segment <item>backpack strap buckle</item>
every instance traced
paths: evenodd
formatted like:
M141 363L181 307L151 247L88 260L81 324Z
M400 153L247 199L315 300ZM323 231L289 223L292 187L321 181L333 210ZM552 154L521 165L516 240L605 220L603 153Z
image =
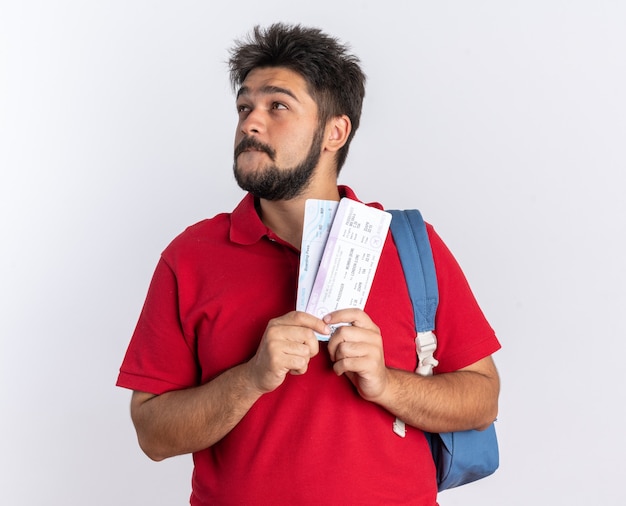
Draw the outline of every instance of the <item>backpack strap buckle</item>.
M437 366L439 362L435 359L433 355L437 348L437 339L435 335L432 331L428 331L424 332L418 332L418 333L415 339L417 356L418 356L418 365L415 373L425 376L433 375L433 368Z

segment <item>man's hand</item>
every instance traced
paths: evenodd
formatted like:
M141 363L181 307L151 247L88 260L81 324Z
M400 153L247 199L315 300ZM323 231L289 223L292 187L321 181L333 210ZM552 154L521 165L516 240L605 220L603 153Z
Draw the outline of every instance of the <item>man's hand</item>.
M330 334L331 330L322 320L302 312L292 312L269 321L255 356L248 362L234 366L202 386L166 392L160 395L135 391L131 403L131 413L142 449L151 459L160 460L175 455L195 452L209 447L229 433L247 413L260 396L275 389L282 384L287 374L302 374L306 372L310 359L319 352L319 345L314 333Z
M331 330L325 322L313 316L303 312L295 311L269 321L261 342L254 357L248 363L252 384L263 394L274 390L283 383L287 373L296 374L304 374L307 370L310 359L319 353L319 344L314 332L322 334L330 334Z
M344 374L350 379L364 399L378 404L408 424L430 432L445 432L485 428L496 418L499 387L499 378L492 358L488 356L458 371L423 377L411 371L387 368L384 361L383 343L379 329L364 311L356 309L348 309L333 312L322 319L327 324L349 323L350 325L338 327L330 339L328 347L335 371L339 375Z
M338 327L330 338L328 346L330 357L334 364L334 369L337 375L345 374L350 379L364 399L375 402L383 393L387 387L389 379L388 372L384 360L382 337L378 328L364 311L354 308L336 311L326 316L323 321L329 325L340 323L350 323L350 325Z

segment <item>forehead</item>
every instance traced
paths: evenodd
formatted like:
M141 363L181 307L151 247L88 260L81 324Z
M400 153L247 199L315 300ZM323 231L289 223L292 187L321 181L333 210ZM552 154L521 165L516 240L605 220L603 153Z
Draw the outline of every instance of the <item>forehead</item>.
M291 96L295 99L301 102L313 101L306 80L298 73L290 69L282 67L260 67L249 72L237 93L237 97L244 95L260 94L283 93Z

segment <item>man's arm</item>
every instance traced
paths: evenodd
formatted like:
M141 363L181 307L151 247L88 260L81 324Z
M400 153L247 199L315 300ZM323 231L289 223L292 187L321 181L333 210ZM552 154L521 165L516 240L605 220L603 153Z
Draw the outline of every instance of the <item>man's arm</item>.
M233 429L263 394L274 390L282 384L287 374L305 374L309 360L319 352L319 345L314 333L329 334L331 329L321 320L302 312L292 312L269 322L256 354L250 361L233 367L206 384L197 387L156 395L143 392L134 392L131 401L131 416L136 429L140 446L147 455L154 460L162 460L171 456L198 451L207 448L218 441Z
M425 377L405 371L388 369L388 386L384 394L374 400L408 424L430 432L448 432L473 429L485 429L495 420L498 410L499 378L492 358L489 356L459 371Z
M380 405L408 424L430 432L446 432L473 429L484 429L495 420L498 408L499 379L492 357L487 357L465 368L455 372L424 377L411 372L387 368L384 361L382 339L379 329L364 312L356 309L336 311L324 319L327 323L352 322L352 326L340 327L329 340L329 349L336 374L346 374L355 385L363 398Z

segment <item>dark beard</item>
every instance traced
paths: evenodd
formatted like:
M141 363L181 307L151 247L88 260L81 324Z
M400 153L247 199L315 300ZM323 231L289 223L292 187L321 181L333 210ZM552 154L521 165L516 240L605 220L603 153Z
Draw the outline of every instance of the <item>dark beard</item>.
M236 181L241 188L259 198L272 201L293 199L303 193L310 183L312 176L321 156L321 148L323 136L323 128L316 133L309 151L304 160L294 168L282 169L274 165L267 167L261 171L249 174L242 174L237 165L237 155L249 147L253 147L267 153L271 160L275 161L275 152L268 146L257 141L253 138L247 137L242 140L235 150L235 160L233 168Z

